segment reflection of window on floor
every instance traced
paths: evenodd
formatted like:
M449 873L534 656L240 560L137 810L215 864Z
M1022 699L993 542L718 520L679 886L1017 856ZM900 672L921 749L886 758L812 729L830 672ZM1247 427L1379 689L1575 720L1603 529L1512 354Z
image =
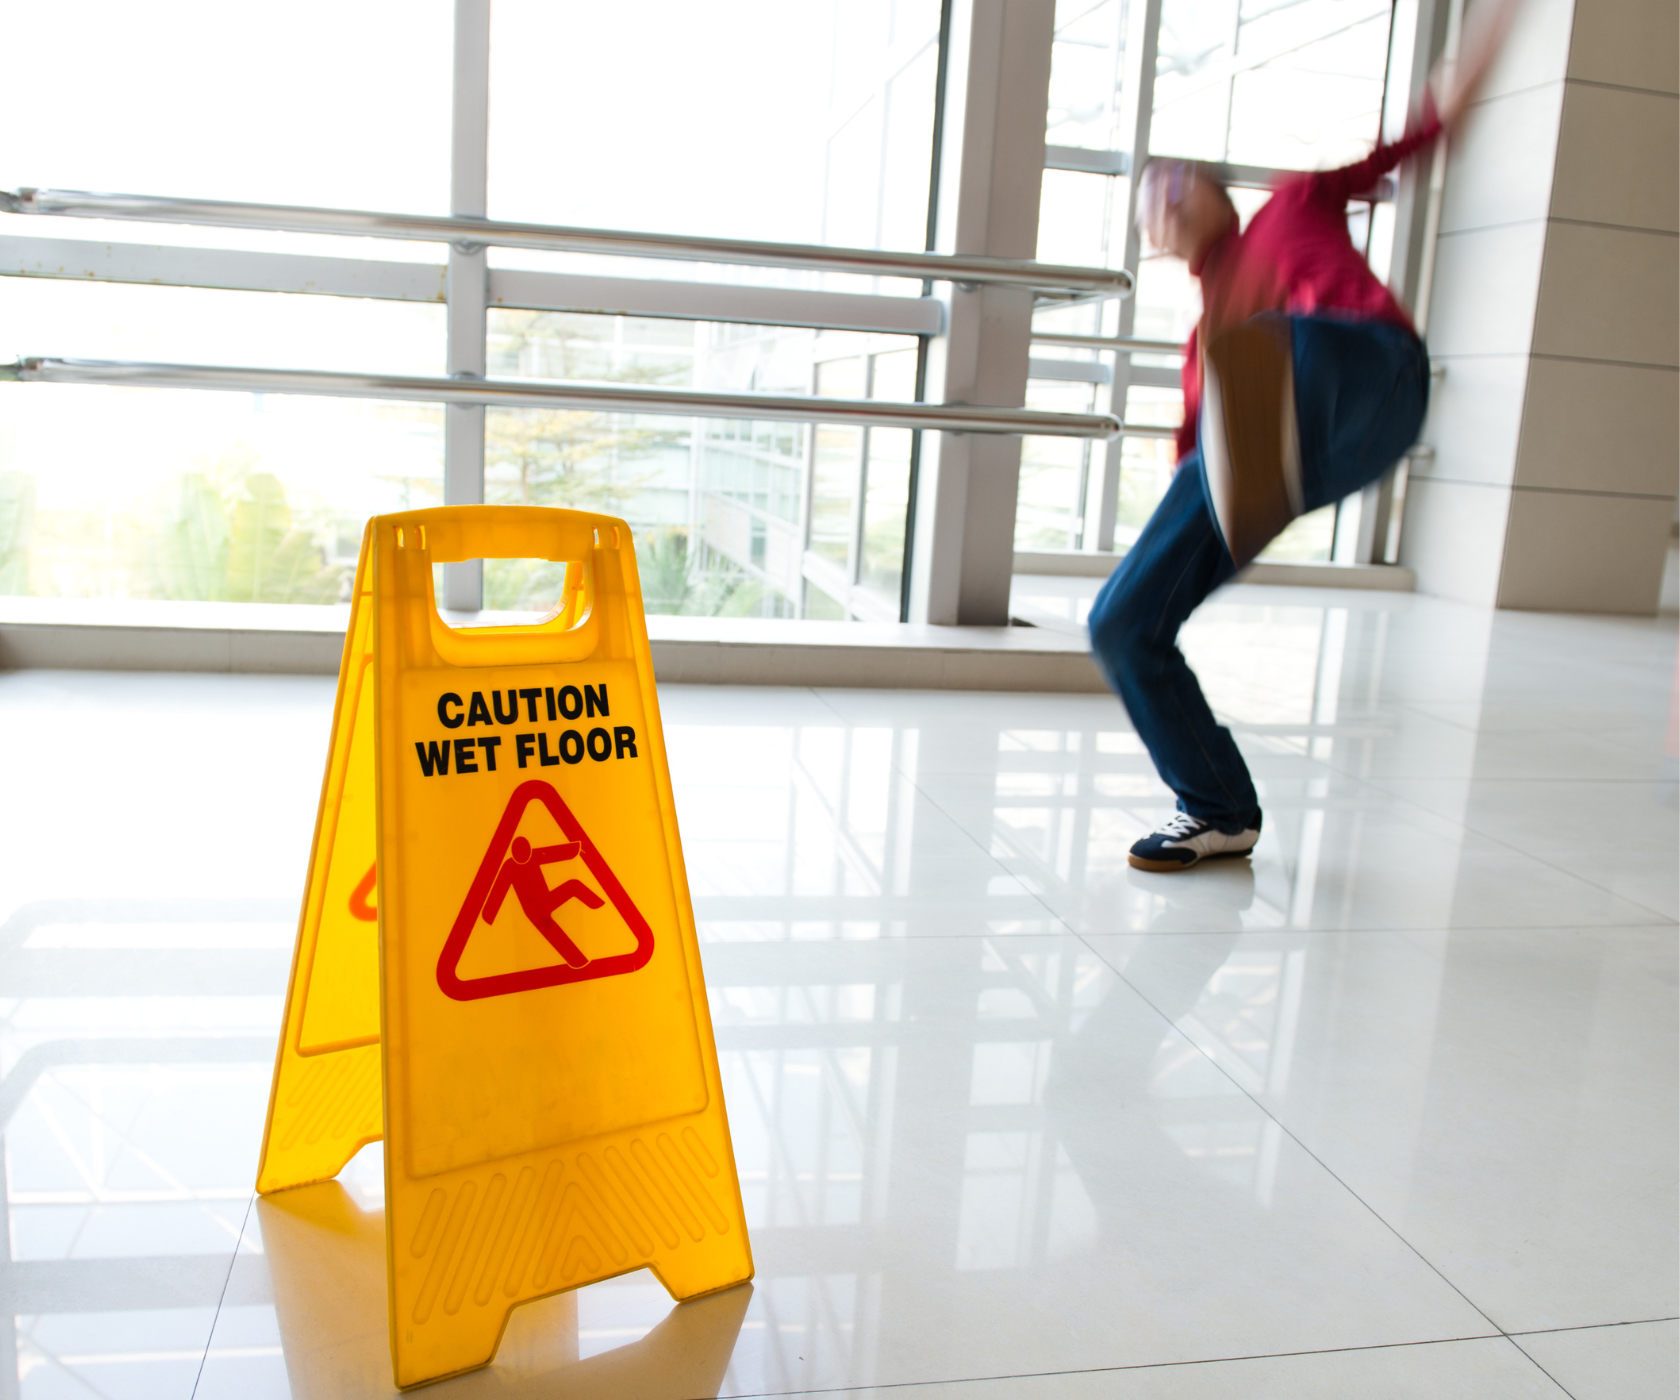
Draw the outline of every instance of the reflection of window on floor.
M1071 1156L1047 1127L1046 1091L1052 1075L1052 1036L1060 1037L1063 1053L1078 1055L1078 1032L1114 984L1103 963L1093 957L1051 953L1010 956L993 946L983 955L971 1063L969 1129L964 1136L964 1169L955 1264L961 1270L1015 1268L1089 1249L1098 1229L1096 1212Z
M1161 1097L1195 1103L1198 1110L1171 1123L1166 1131L1184 1155L1215 1174L1253 1192L1263 1205L1269 1206L1283 1136L1276 1121L1255 1115L1250 1096L1286 1094L1299 1025L1306 964L1306 950L1256 947L1246 943L1211 976L1193 1008L1176 1025L1201 1051L1175 1038L1164 1044L1153 1065L1152 1092ZM1217 1069L1202 1052L1213 1055Z
M898 1048L888 1043L900 1018L901 984L846 981L788 986L730 982L727 975L713 975L709 989L721 1055L720 1063L749 1227L756 1232L791 1231L808 1240L826 1230L840 1256L854 1253L866 1222L886 1215L887 1156L892 1145ZM801 1361L789 1374L801 1374L825 1350L844 1359L861 1339L854 1335L858 1279L850 1274L826 1273L820 1277L763 1279L754 1300L767 1328ZM836 1040L874 1040L874 1044L836 1044Z
M966 1134L956 1264L959 1270L1015 1268L1049 1258L1059 1258L1089 1250L1097 1234L1097 1214L1066 1150L1036 1131L982 1132Z

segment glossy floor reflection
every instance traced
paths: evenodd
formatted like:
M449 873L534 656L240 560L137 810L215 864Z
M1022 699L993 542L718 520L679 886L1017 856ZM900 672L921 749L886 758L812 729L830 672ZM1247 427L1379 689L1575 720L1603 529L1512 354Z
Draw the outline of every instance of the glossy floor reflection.
M643 1272L516 1311L495 1365L436 1394L637 1397L827 1393L939 1397L1489 1396L1670 1397L1676 1392L1677 847L1673 624L1487 613L1419 598L1234 588L1195 621L1186 645L1257 771L1268 821L1254 859L1173 878L1130 871L1124 851L1171 806L1117 706L1103 697L668 688L662 701L758 1273L754 1286L680 1308ZM332 694L325 679L24 673L0 676L0 712L13 738L0 823L0 1099L7 1215L0 1397L388 1396L380 1154L371 1147L336 1181L253 1203L250 1189ZM1016 598L1077 624L1077 589Z

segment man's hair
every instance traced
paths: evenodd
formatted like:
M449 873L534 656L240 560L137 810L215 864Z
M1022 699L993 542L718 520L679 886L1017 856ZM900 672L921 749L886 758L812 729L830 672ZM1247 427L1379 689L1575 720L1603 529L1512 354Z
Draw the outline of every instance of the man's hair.
M1177 205L1183 198L1193 181L1200 180L1226 193L1225 172L1220 165L1198 160L1156 157L1146 163L1139 177L1137 220L1139 229L1152 238L1156 238L1168 209Z

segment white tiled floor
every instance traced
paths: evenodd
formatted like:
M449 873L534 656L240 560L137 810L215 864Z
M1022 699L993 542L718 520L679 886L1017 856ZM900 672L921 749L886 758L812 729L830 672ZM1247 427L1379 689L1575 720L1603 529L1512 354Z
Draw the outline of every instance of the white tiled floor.
M645 1272L516 1311L494 1368L445 1385L439 1395L1018 1397L1672 1397L1680 1387L1676 1246L1677 862L1674 624L1481 612L1420 598L1234 588L1194 622L1186 646L1255 766L1268 820L1256 858L1171 878L1129 871L1125 847L1171 805L1117 706L1103 697L667 688L663 706L756 1260L755 1285L677 1309ZM330 706L328 680L26 673L0 676L8 801L0 807L0 1100L9 1234L1 1270L0 1397L327 1397L389 1394L379 1149L368 1149L336 1182L252 1202L250 1188Z

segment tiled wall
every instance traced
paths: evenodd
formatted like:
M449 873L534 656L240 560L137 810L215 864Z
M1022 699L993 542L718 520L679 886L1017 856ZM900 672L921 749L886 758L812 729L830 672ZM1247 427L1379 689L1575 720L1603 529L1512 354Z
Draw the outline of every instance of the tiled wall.
M1402 553L1425 591L1515 608L1653 613L1673 523L1680 456L1680 351L1676 342L1680 295L1680 43L1674 0L1528 0L1483 99L1456 143L1449 164L1428 330L1432 356L1445 367L1423 435L1436 457L1413 467Z

